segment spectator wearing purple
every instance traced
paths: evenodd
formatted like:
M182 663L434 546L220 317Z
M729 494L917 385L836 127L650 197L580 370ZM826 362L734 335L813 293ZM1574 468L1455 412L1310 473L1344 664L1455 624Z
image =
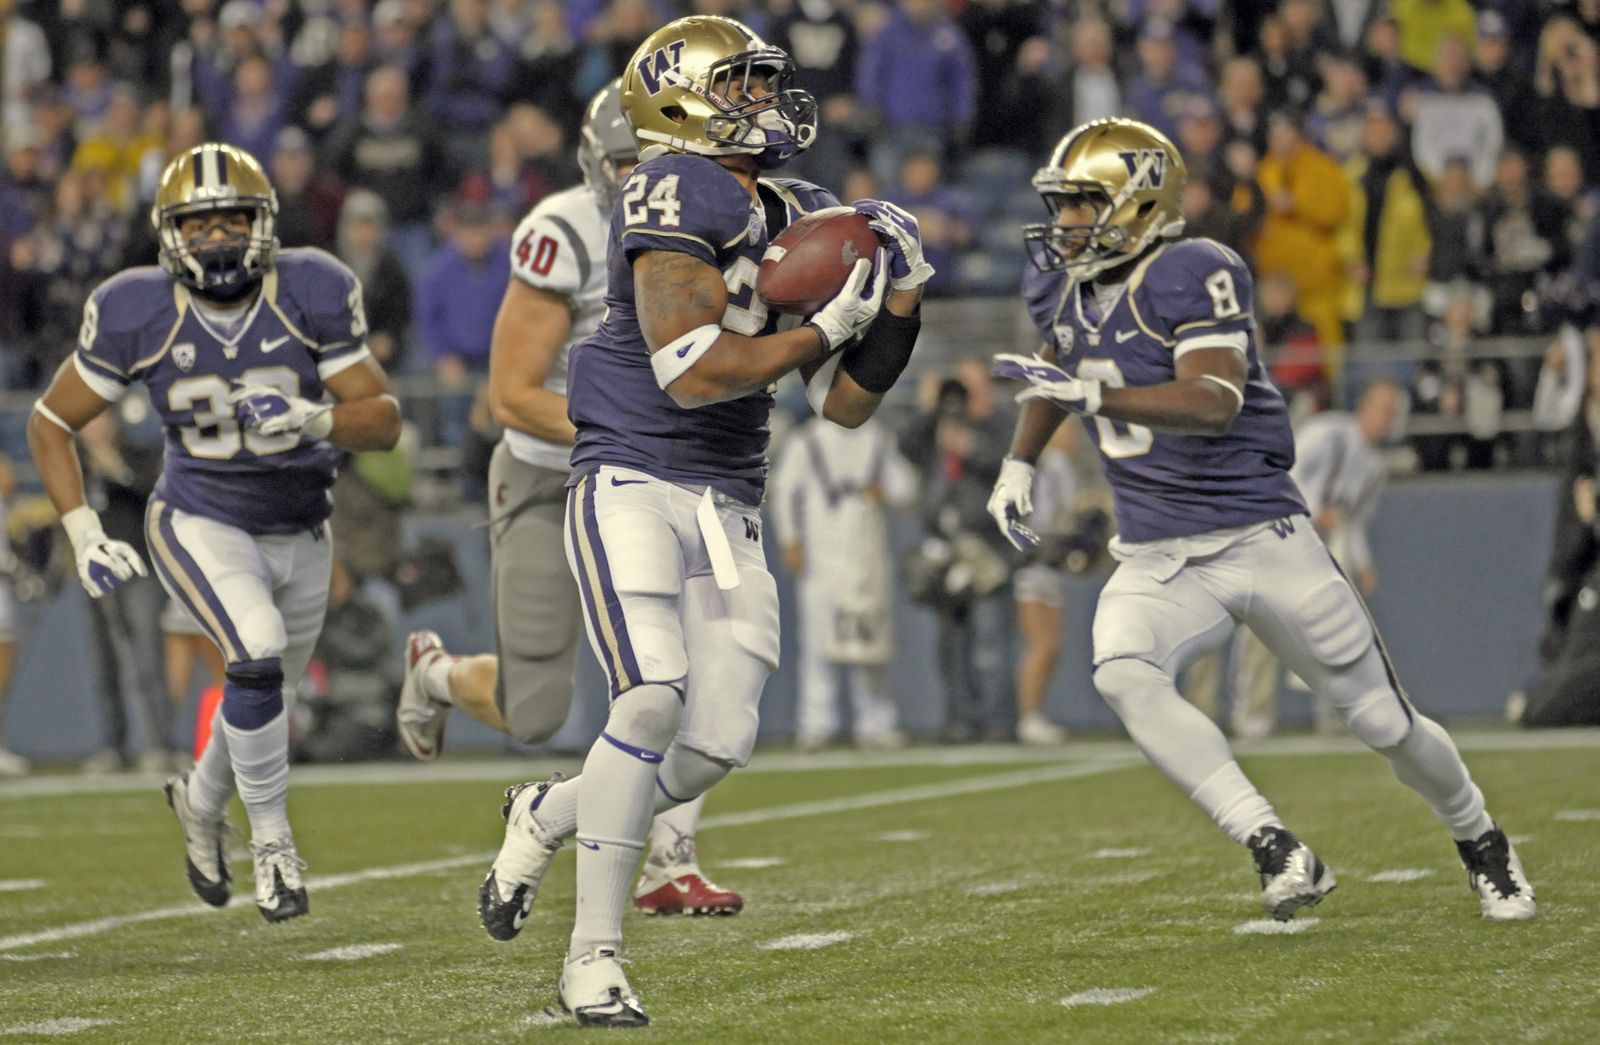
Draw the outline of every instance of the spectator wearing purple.
M348 18L340 23L336 39L334 56L328 61L304 70L296 80L288 109L290 121L319 141L340 124L353 117L360 111L365 79L375 64L372 29L361 18Z
M874 143L872 162L880 181L892 181L902 158L912 151L933 149L946 156L964 144L975 114L977 89L973 56L968 41L948 15L943 0L901 0L881 27L863 40L857 71L857 93L863 105L880 118L887 132Z
M221 7L214 24L207 16L197 15L191 19L190 36L192 59L190 67L191 86L195 99L216 124L223 122L234 87L234 74L237 66L250 56L262 56L271 62L274 82L287 86L292 83L298 70L283 46L280 28L275 19L267 18L264 7L253 0L230 0Z
M1496 161L1505 137L1501 113L1487 90L1471 81L1471 53L1467 41L1456 35L1442 36L1431 79L1403 99L1402 113L1409 104L1412 130L1412 152L1418 167L1432 180L1441 176L1447 159L1466 156L1471 161L1473 181L1481 190L1494 182Z
M1195 94L1210 95L1211 85L1202 68L1181 63L1172 24L1159 20L1151 20L1143 26L1138 43L1139 70L1128 85L1126 104L1132 115L1172 138L1176 137L1177 115L1187 97Z
M373 46L374 58L378 64L391 66L401 71L414 88L420 78L421 54L416 38L416 27L409 18L406 8L406 0L380 0L372 7L371 22L374 37Z
M487 0L450 0L447 15L434 21L426 53L424 73L428 87L427 108L436 125L451 129L446 141L460 167L480 166L486 157L487 134L503 109L505 93L510 84L516 57L512 49L494 35L489 26Z
M240 61L234 70L232 98L218 123L219 134L222 139L244 150L259 159L271 156L279 133L285 125L283 101L275 83L273 65L263 57L253 54Z
M422 270L433 247L431 223L433 200L453 185L450 161L434 129L411 108L405 74L394 67L380 66L368 76L362 113L331 134L324 148L324 164L348 186L373 190L387 205L392 222L391 245L414 278Z
M459 208L449 240L433 254L417 289L415 313L419 336L434 366L436 376L447 389L464 389L468 374L487 372L492 329L510 275L508 242L496 236L489 211L480 205L468 204Z
M926 291L935 296L956 293L961 287L961 260L963 253L973 246L976 223L970 207L960 193L945 186L939 157L931 152L913 152L906 155L901 164L897 189L889 194L889 200L908 210L917 218L926 260L936 269Z
M1151 21L1161 21L1171 25L1179 64L1193 68L1206 68L1211 54L1211 43L1221 5L1219 0L1128 0L1120 6L1120 24L1131 32Z

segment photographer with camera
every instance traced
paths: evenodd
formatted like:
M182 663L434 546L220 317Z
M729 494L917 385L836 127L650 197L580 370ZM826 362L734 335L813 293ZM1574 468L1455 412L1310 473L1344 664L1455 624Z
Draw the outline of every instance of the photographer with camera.
M903 563L908 596L938 614L939 671L946 690L946 713L942 739L954 743L1015 737L1016 707L1011 669L1015 623L1010 587L1012 551L991 523L985 505L1009 445L1012 418L997 402L986 360L970 357L958 361L951 376L925 376L918 389L919 414L900 432L900 451L922 475L924 538Z

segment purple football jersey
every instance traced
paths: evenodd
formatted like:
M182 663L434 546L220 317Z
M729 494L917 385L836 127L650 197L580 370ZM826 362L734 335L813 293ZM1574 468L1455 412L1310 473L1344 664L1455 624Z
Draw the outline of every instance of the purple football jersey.
M1121 293L1101 316L1092 289L1055 274L1031 273L1022 289L1031 317L1064 368L1079 377L1099 379L1109 387L1155 385L1175 380L1175 359L1191 349L1224 346L1242 351L1249 367L1243 407L1228 433L1218 436L1173 434L1100 417L1082 418L1101 453L1105 473L1112 488L1120 536L1132 542L1186 536L1303 513L1307 510L1288 472L1294 461L1294 444L1284 399L1266 376L1256 346L1252 277L1239 255L1210 239L1190 239L1159 247L1134 269Z
M366 325L359 282L342 262L318 249L282 250L258 297L230 335L222 333L201 315L189 290L157 266L128 269L98 287L87 304L74 364L87 383L104 398L115 400L133 381L143 382L166 429L164 467L155 494L177 509L232 525L254 534L292 533L318 526L332 511L329 493L342 452L325 442L293 434L269 437L241 430L226 399L238 384L262 384L315 401L324 397L323 379L366 357Z
M761 179L759 204L730 172L709 158L670 153L639 165L624 182L613 211L607 250L607 313L596 333L573 347L569 360L568 391L569 415L578 430L572 458L574 483L602 463L630 467L669 481L710 486L748 504L760 503L767 470L768 422L773 403L771 389L696 409L681 408L658 385L636 312L632 263L642 252L659 250L687 253L722 271L729 299L721 324L725 329L754 337L777 331L780 315L770 312L754 291L760 261L770 238L805 213L839 204L831 193L805 182L787 179Z

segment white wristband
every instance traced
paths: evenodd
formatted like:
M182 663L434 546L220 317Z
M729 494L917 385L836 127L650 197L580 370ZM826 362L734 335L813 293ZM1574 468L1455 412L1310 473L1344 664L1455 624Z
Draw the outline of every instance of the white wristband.
M723 331L719 324L706 324L688 332L654 352L650 358L658 385L663 390L695 364L711 347Z
M97 513L86 505L80 505L61 516L61 523L67 534L76 555L87 545L99 540L103 540L106 536L100 519Z
M1103 383L1097 379L1081 379L1083 390L1084 402L1083 413L1090 415L1095 415L1099 413L1102 403L1102 393Z

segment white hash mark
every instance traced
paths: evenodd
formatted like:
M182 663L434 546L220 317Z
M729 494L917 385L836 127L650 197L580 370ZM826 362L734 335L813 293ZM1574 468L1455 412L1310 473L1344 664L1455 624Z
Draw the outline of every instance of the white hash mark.
M1286 935L1299 933L1320 923L1320 919L1314 917L1287 921L1264 919L1248 921L1233 927L1232 932L1237 935L1261 934L1266 935Z
M0 1027L0 1036L21 1035L50 1036L59 1036L73 1034L96 1027L110 1025L116 1022L107 1018L64 1017L31 1024L18 1025L9 1027Z
M1145 855L1151 851L1147 848L1101 848L1089 854L1092 858L1103 859L1133 858Z
M76 957L76 953L69 951L60 951L56 952L44 952L33 954L0 954L0 961L26 962L51 959L71 959Z
M966 891L968 895L979 896L990 896L1001 895L1017 891L1022 888L1021 883L1014 881L998 881L1000 882L985 883L970 887Z
M399 943L372 943L342 946L304 956L301 960L312 961L354 961L389 953L401 949L403 945Z
M15 880L0 880L0 892L24 891L44 888L47 883L42 879L17 879Z
M800 933L770 941L761 945L763 950L810 950L817 949L846 941L855 935L847 931L832 931L820 933Z
M928 837L928 832L917 830L897 830L880 833L874 837L874 841L895 843L920 841Z
M1554 813L1554 819L1558 821L1591 821L1600 820L1600 810L1561 810Z
M1437 872L1433 869L1395 869L1375 873L1367 877L1368 882L1381 883L1400 883L1413 881L1433 876Z
M1097 988L1073 994L1061 999L1060 1004L1066 1007L1073 1007L1087 1005L1111 1005L1133 1000L1147 996L1155 992L1155 987L1140 987L1138 988Z
M747 857L720 861L718 866L737 869L763 869L782 865L786 863L785 859L773 857Z

